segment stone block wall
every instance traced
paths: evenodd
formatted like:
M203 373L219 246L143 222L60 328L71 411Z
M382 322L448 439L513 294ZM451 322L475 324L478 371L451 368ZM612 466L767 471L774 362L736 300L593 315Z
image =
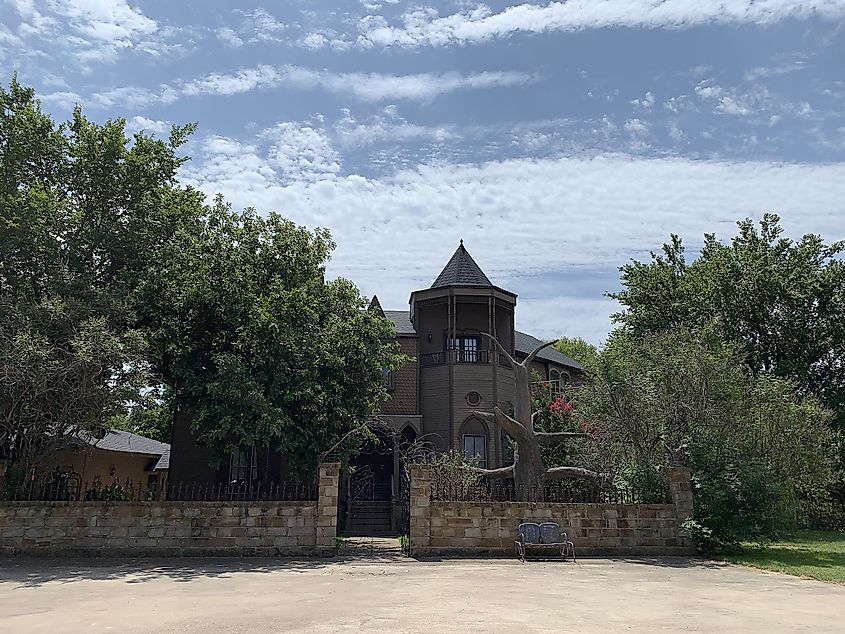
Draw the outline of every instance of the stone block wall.
M12 502L0 504L0 552L9 555L81 556L86 555L126 556L283 555L319 554L323 551L317 540L317 501L295 502Z
M338 481L340 464L321 464L319 493L317 501L231 501L209 502L178 501L134 502L60 502L26 501L0 503L0 554L11 555L84 556L238 556L251 555L270 556L325 555L334 554L336 547Z
M579 555L694 555L692 543L682 534L681 523L692 515L692 495L688 470L670 474L669 479L673 497L671 504L575 504L508 502L454 502L430 500L429 469L417 467L412 472L411 497L411 551L414 556L445 554L464 554L473 555L513 553L518 524L524 521L557 521L575 544Z

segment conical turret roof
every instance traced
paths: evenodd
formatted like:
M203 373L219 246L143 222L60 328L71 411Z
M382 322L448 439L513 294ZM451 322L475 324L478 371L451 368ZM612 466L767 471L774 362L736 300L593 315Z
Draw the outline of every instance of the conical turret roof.
M450 286L494 286L465 248L461 239L460 245L430 288L436 288Z

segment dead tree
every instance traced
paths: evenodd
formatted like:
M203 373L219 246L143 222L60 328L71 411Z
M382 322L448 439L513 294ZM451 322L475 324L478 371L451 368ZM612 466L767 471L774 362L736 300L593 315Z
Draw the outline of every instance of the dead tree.
M534 430L534 420L537 413L532 412L529 366L539 352L548 346L553 345L555 341L546 342L534 349L522 363L518 363L499 342L496 338L487 333L480 333L492 341L496 347L509 361L515 373L514 417L510 416L496 406L493 412L473 412L473 414L490 423L495 422L513 439L516 445L513 465L496 469L478 469L479 473L489 478L513 478L517 491L535 491L534 495L542 496L544 481L570 478L599 480L603 477L594 471L577 467L566 466L546 467L539 447L544 444L557 444L576 438L588 437L588 434L577 432L538 432Z

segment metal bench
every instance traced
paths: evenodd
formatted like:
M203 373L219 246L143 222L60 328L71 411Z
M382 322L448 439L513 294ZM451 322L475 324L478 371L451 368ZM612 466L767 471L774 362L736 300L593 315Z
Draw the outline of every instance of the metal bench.
M574 543L570 540L565 532L561 532L559 523L553 522L544 522L539 524L532 522L521 522L518 528L518 535L515 545L517 555L524 563L527 547L546 548L559 548L561 556L565 558L570 555L575 562L576 558Z

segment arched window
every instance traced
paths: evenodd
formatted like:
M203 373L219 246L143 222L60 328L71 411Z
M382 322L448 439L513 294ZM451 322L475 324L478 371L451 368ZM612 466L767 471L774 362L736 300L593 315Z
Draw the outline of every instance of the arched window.
M549 379L551 390L554 394L558 394L562 391L563 385L561 380L562 376L561 372L555 369L550 369L549 374Z
M477 458L479 462L479 467L483 468L487 468L488 461L487 430L483 422L474 417L470 417L464 423L462 427L462 439L463 451L466 458L470 459Z

